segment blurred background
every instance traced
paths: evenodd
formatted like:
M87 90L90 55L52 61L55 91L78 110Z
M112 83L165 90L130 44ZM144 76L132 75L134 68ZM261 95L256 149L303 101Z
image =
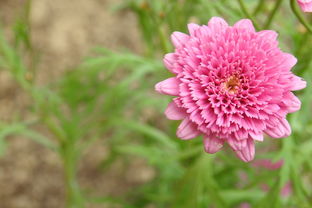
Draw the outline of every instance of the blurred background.
M293 14L288 1L258 0L235 1L229 0L77 0L73 1L55 0L0 0L0 189L0 208L57 208L61 207L76 208L84 207L97 208L153 208L262 207L312 207L312 174L311 108L312 90L310 86L297 93L303 104L302 110L288 117L293 129L293 135L283 140L267 139L256 147L256 159L247 165L235 157L229 147L214 155L204 153L200 138L189 141L181 141L174 135L179 122L168 121L162 113L171 99L154 92L154 84L172 75L162 65L162 55L173 50L169 38L173 31L187 32L187 23L206 24L212 16L221 16L231 24L242 18L252 16L259 28L276 30L279 34L280 47L286 52L293 53L299 60L293 72L311 83L311 35ZM304 15L308 22L311 15Z

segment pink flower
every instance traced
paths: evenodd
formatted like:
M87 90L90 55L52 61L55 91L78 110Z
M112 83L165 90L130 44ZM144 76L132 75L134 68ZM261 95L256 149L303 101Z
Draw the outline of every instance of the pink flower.
M285 198L289 197L292 193L292 185L290 181L288 181L282 188L280 191L280 196L284 197ZM270 190L270 187L266 184L261 184L260 186L262 190L262 191L267 192L271 191Z
M243 204L242 202L239 206L239 208L250 208L251 207L249 203L245 202Z
M301 7L302 11L307 12L312 12L312 0L297 0L300 7Z
M253 166L256 167L258 167L265 168L269 170L274 170L278 169L283 165L284 161L282 160L280 160L274 163L271 160L267 159L258 159L260 160L256 160L253 162Z
M290 181L286 183L282 189L280 195L281 193L281 196L285 198L289 197L292 193L292 185Z
M274 170L278 169L282 167L284 162L283 160L280 160L274 163L270 160L266 159L261 159L263 160L257 160L253 162L253 165L257 167L263 167L269 170ZM288 181L282 188L280 191L280 195L285 198L289 197L292 193L292 185L290 181ZM265 192L269 192L270 188L268 184L260 184L261 189Z
M263 141L263 133L275 138L287 137L291 132L290 126L286 119L287 114L299 110L301 105L300 101L291 91L303 89L306 85L305 81L291 73L291 69L296 63L296 58L290 54L282 52L278 47L277 36L276 32L268 30L256 32L250 20L244 19L237 22L234 26L230 26L221 18L213 17L207 25L200 26L195 24L188 24L190 35L178 32L174 32L171 37L173 43L175 47L175 52L166 54L164 58L164 64L175 76L158 83L155 88L159 93L176 96L168 106L165 112L168 119L175 120L183 120L177 131L177 136L182 139L191 139L203 134L205 151L209 153L214 153L220 150L225 142L234 150L239 158L246 162L250 161L254 158L255 150L255 141Z

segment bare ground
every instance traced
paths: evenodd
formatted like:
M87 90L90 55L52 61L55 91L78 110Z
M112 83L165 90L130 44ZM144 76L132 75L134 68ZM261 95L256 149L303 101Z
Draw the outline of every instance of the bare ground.
M113 49L122 48L129 48L140 53L139 36L134 15L127 12L112 12L111 8L123 0L77 0L73 1L55 0L32 0L32 6L30 19L32 40L35 50L39 55L38 75L40 84L57 79L69 68L76 65L86 56L90 54L90 50L96 46L100 46ZM59 208L64 206L64 197L63 174L60 160L56 154L31 141L21 137L12 137L8 139L9 146L5 154L0 157L0 208ZM100 142L87 152L80 166L79 179L83 188L90 189L96 195L103 195L107 194L118 195L128 190L135 185L148 180L153 177L154 171L147 167L143 161L135 160L126 172L121 162L115 163L108 172L103 173L98 166L108 153L104 142ZM0 119L8 121L20 114L27 117L29 101L27 97L6 72L0 71L0 87ZM6 35L10 36L10 29L16 18L22 10L25 0L0 0L0 21L4 26ZM99 205L90 207L104 207Z

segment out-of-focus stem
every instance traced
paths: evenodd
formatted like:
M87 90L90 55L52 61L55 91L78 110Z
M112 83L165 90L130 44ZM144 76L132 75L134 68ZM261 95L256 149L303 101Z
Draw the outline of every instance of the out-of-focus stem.
M164 53L169 53L169 51L166 37L164 33L164 31L161 27L160 25L158 29L159 37L160 41L163 52Z
M243 0L238 0L238 2L240 6L242 11L246 17L250 19L253 23L256 29L258 30L260 29L259 25L255 20L253 16L248 12L247 8L244 3Z
M269 28L272 22L277 11L281 5L281 4L283 0L277 0L274 7L267 20L264 26L264 28Z
M77 168L77 155L75 154L75 150L72 143L68 141L62 146L61 152L63 163L64 172L64 176L66 187L66 208L84 208L84 201L77 180L76 176Z
M307 30L302 37L302 38L295 52L293 53L298 57L299 57L303 47L307 45L306 44L309 39L309 36L310 34Z
M264 5L265 0L260 0L253 13L253 16L256 16L260 11L260 9L261 11Z
M301 25L304 25L308 32L312 34L312 27L303 16L301 12L302 11L299 11L297 6L296 5L296 1L294 0L290 0L290 5L292 10L296 16L298 20L303 24Z

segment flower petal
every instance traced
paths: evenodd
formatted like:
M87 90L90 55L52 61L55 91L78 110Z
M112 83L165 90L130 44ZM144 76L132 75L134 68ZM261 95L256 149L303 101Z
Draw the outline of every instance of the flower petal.
M168 119L173 120L179 120L184 119L187 115L187 114L184 109L177 106L175 102L170 102L168 105L167 109L165 110L165 114Z
M310 0L298 0L298 2L303 12L312 12L312 1Z
M196 34L195 34L197 29L201 28L200 27L199 25L194 23L190 23L189 25L188 23L188 30L191 36L196 36Z
M239 21L234 24L234 28L246 29L247 30L251 32L255 32L255 29L251 20L247 19L243 19Z
M265 130L265 133L274 138L279 138L288 137L291 133L291 128L288 122L285 118L281 119L278 125L273 128L269 128Z
M247 141L247 145L241 150L237 150L236 153L239 158L245 162L249 162L254 159L255 151L255 145L253 140L252 139L248 139Z
M155 90L160 93L169 95L176 96L179 94L179 82L177 78L176 77L172 77L160 82L155 85Z
M294 94L290 92L291 93L288 93L287 97L284 98L283 101L287 107L288 112L290 113L295 112L299 110L301 106L301 102Z
M268 39L272 41L275 41L277 39L278 35L278 33L272 30L265 30L257 32L258 35L264 37L262 38Z
M228 26L227 22L222 18L218 17L213 17L209 20L208 24L209 28L213 29L215 31L221 31L227 28Z
M180 73L182 69L181 68L179 69L175 63L177 62L177 55L174 53L169 53L165 55L163 59L163 62L166 68L171 72L175 74Z
M177 133L177 137L178 137L184 140L191 139L198 136L200 133L197 129L195 124L187 118L185 118L181 123L178 128Z
M292 86L290 90L295 91L300 90L305 88L307 84L306 81L305 82L302 78L295 75L294 74L291 78L290 83L291 81Z
M283 53L284 54L280 57L283 59L282 62L281 66L285 68L285 70L290 70L297 62L297 58L292 55L293 54Z
M172 42L176 48L180 48L181 47L188 41L190 37L187 35L183 33L179 32L173 32L173 35L172 33L171 38Z
M247 139L245 139L239 140L235 138L232 138L227 140L229 145L230 145L231 148L235 151L241 150L245 148L247 144Z
M250 130L249 135L250 135L252 139L259 141L263 141L264 137L263 138L263 133L261 132L256 132L258 133L251 131Z
M218 138L210 137L204 137L204 148L207 153L213 154L217 152L223 147L224 141L224 140Z
M284 137L288 137L291 133L291 128L289 122L284 118L285 119L280 119L281 123L280 128L282 128L284 131L285 132Z

